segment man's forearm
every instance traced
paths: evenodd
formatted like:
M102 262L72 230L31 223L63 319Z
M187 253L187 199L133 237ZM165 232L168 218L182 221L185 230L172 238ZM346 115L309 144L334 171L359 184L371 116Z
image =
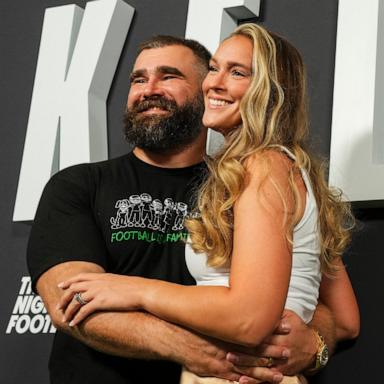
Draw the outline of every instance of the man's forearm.
M86 319L78 327L71 327L63 321L63 313L57 307L63 292L58 286L60 282L78 273L91 272L99 273L104 272L102 268L96 264L84 262L69 262L55 265L41 276L37 284L37 289L45 304L54 324L58 329L71 335L91 347L103 352L124 357L131 357L147 359L168 359L182 363L182 356L186 354L185 350L178 356L176 345L181 348L185 344L184 339L188 342L195 342L200 339L190 332L145 313L139 312L98 312Z
M90 347L105 353L125 357L143 359L160 359L171 360L183 364L182 355L177 353L177 345L181 348L184 344L187 337L194 337L183 329L163 321L148 314L137 312L100 312L90 317L77 326L72 328L67 325L58 326L61 330L71 335Z
M60 282L76 274L84 272L93 272L100 273L104 271L101 267L93 263L81 262L69 262L55 265L41 276L37 284L37 289L45 304L54 324L58 329L67 333L93 348L106 353L125 357L148 358L170 358L171 349L167 350L167 339L171 333L176 337L178 328L174 326L149 315L138 312L99 312L88 318L77 327L70 328L63 320L63 313L57 307L63 291L57 286ZM180 327L180 333L185 332ZM178 357L172 356L173 361Z
M345 267L339 259L339 267L334 277L323 276L320 288L320 300L332 313L335 325L335 337L337 342L344 340L354 339L358 336L360 328L360 319L359 310L355 294L350 280Z
M323 304L319 303L317 307L310 325L321 334L324 339L330 353L334 352L337 341L336 336L336 330L334 318L330 310Z
M170 360L185 366L191 371L202 376L217 376L228 380L237 381L241 375L234 372L232 364L226 360L227 349L225 343L214 341L172 324L168 323L149 314L138 312L100 312L88 318L78 326L72 328L67 325L59 324L59 329L71 335L90 347L101 352L122 357L141 359L153 359Z

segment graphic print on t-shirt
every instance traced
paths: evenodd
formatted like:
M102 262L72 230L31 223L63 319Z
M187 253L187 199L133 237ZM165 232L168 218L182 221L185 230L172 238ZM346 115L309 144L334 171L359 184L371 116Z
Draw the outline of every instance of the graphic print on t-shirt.
M110 218L111 230L127 228L142 228L153 230L150 232L144 231L120 231L112 233L111 242L125 240L130 240L135 239L149 241L158 241L162 242L169 241L176 241L186 238L187 234L184 227L184 221L189 212L187 203L181 202L176 202L171 198L166 198L162 201L158 199L153 199L151 195L147 193L141 193L140 195L136 194L116 201L115 206L117 210L115 216ZM172 236L164 235L173 232L178 232L178 234L172 233ZM152 232L158 232L157 236Z

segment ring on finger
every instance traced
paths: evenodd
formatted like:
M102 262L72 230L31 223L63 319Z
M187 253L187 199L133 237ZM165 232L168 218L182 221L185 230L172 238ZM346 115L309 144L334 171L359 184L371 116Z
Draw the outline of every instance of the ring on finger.
M87 301L83 299L80 292L76 292L78 293L75 293L74 298L80 305L84 305L87 304Z
M267 360L267 362L266 367L269 368L273 366L274 362L272 357L268 357Z

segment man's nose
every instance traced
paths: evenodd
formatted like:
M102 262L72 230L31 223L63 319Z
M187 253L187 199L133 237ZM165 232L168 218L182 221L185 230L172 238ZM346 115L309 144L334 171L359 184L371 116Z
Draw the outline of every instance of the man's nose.
M159 81L155 78L149 78L143 89L143 97L145 98L153 96L160 96L164 95L164 92L162 88L159 83Z

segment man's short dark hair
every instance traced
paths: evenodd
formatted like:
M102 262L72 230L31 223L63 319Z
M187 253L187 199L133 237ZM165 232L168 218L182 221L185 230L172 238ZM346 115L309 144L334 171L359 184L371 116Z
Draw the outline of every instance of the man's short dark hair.
M201 66L203 70L202 73L204 77L209 67L209 62L211 58L211 54L203 45L196 41L191 39L187 39L179 37L167 35L157 35L145 41L139 45L138 54L140 54L143 50L160 48L170 46L180 45L188 48L192 51L198 62Z

